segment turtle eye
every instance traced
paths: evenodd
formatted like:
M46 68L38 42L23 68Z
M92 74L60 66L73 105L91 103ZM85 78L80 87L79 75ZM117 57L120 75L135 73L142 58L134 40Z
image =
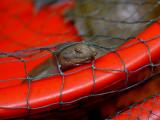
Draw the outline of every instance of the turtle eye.
M77 54L82 54L82 52L80 48L76 48L74 49Z

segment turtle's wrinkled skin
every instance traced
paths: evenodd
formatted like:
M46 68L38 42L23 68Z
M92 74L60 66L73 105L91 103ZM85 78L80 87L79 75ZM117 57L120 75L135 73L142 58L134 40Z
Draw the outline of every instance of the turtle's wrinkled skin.
M95 57L97 58L98 53L96 49L94 47L80 43L73 44L75 43L71 42L70 43L58 45L56 53L57 59L55 59L55 57L47 59L46 61L39 66L37 66L34 70L29 73L30 78L40 78L44 76L47 76L59 74L59 72L58 65L62 66L60 67L61 71L65 71L66 70L82 64L88 63L92 61Z
M75 66L76 66L86 63L90 62L94 59L97 54L96 49L94 47L80 43L77 44L73 45L72 45L63 49L64 50L60 51L57 57L58 57L58 61L61 66L62 70L63 70L74 67Z

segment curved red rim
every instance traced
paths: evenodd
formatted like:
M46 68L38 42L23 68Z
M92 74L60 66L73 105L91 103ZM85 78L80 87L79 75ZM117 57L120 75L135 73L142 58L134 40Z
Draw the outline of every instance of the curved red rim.
M116 53L112 52L96 60L95 64L96 68L103 68L115 70L120 70L115 72L111 71L105 71L95 70L96 78L94 82L93 77L91 64L84 65L65 72L65 76L64 81L65 83L62 87L62 75L53 76L39 80L40 81L33 81L31 85L27 84L18 85L0 89L0 100L1 98L0 105L1 109L0 110L0 117L2 118L19 116L27 114L30 109L31 113L45 111L49 109L54 109L65 103L70 103L85 96L87 96L94 92L95 93L105 89L105 91L110 90L109 86L115 82L115 81L120 79L124 82L126 78L126 75L124 71L124 65L121 60L126 64L125 68L129 71L134 71L147 64L149 64L149 59L148 50L146 46L143 42L138 39L144 40L149 47L151 55L152 61L156 62L160 57L159 55L160 51L160 37L154 37L160 35L160 25L157 21L150 26L143 32L135 38L130 40L118 49L117 49ZM124 87L124 84L121 84L121 86L114 86L115 88L120 87ZM18 71L22 71L22 68L17 70ZM134 44L128 47L126 47L130 44ZM139 79L136 80L131 82L139 81ZM27 98L28 92L30 93ZM6 69L6 66L2 67ZM62 88L63 87L63 91L61 92ZM44 60L43 58L41 62ZM35 68L34 67L29 69ZM19 64L14 64L17 65Z
M124 112L117 115L115 115L117 116L112 119L114 120L118 120L116 119L120 120L129 119L133 119L133 120L138 118L141 119L146 119L151 118L155 120L159 120L160 112L160 103L159 105L160 100L160 96L153 96L153 97L147 100L146 100L142 103L132 107L128 110L124 111ZM156 103L152 102L155 101L156 101Z

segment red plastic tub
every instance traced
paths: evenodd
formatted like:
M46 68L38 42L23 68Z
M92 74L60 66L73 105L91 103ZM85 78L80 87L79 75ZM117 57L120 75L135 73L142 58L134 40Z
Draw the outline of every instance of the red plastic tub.
M38 65L51 56L51 55L48 51L44 51L36 54L36 55L25 58L25 56L23 60L12 56L1 58L0 71L1 71L0 80L4 80L0 84L0 118L8 118L26 115L26 114L31 113L37 113L48 110L52 109L56 109L63 106L63 104L69 104L75 101L89 96L93 94L104 92L110 92L113 90L118 90L122 88L126 87L125 80L128 78L127 84L130 85L136 83L145 78L146 73L148 74L152 73L148 67L138 71L137 70L143 66L150 64L151 59L153 63L157 63L160 59L160 20L151 25L143 32L136 37L138 38L131 39L123 45L118 48L115 52L111 52L96 60L94 66L90 64L83 65L70 70L64 72L64 79L62 75L58 75L49 77L36 81L28 82L21 84L23 79L27 76L24 70L24 65L27 69L27 72L31 71ZM80 39L77 35L77 31L71 23L65 21L64 17L62 15L62 11L67 8L66 6L70 7L73 5L73 1L69 4L68 2L61 4L52 7L52 9L47 9L41 12L37 15L31 15L32 11L32 4L29 2L17 2L19 7L11 6L7 8L8 12L4 12L0 13L3 17L0 21L2 23L8 23L1 31L2 37L0 43L1 48L0 50L4 53L13 53L18 51L18 50L42 47L50 45L54 45L60 42L73 41L79 41ZM11 0L6 1L4 0L1 5L0 8L3 9L9 4L8 2L12 5ZM50 10L57 10L59 14L48 15ZM53 36L43 42L45 35L51 36L51 32ZM43 25L43 30L39 32L39 24ZM10 16L15 16L14 20L9 20ZM26 19L32 19L32 23L27 23L31 20ZM17 19L15 14L21 17ZM9 38L2 38L5 36L9 36ZM47 24L42 24L47 20ZM95 75L95 79L93 76L93 70ZM54 17L52 18L47 18L47 16ZM19 14L17 14L17 11L21 11ZM21 26L25 24L27 26ZM28 52L23 52L26 54Z

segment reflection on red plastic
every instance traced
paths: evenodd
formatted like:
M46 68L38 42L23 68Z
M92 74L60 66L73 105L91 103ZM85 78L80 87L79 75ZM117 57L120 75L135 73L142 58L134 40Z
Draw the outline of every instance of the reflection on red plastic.
M15 7L21 11L25 14L21 14L21 22L16 18L8 22L9 26L5 26L5 31L1 33L1 36L6 36L10 35L9 38L2 38L1 43L2 46L1 51L5 51L8 52L13 51L42 46L58 43L56 42L63 42L75 40L80 40L76 35L76 31L74 27L69 23L66 24L64 18L60 15L56 15L50 16L48 12L41 12L36 16L30 15L32 7L30 3L28 3L26 9ZM62 86L62 76L54 76L52 77L45 78L38 81L33 81L30 87L29 104L26 100L27 93L28 89L28 84L26 83L1 89L0 90L0 118L6 118L24 115L28 112L26 108L28 104L30 108L34 109L35 108L49 105L54 104L61 102L60 95L60 90ZM63 102L77 99L83 96L88 95L93 91L93 86L94 82L93 80L92 69L88 67L88 69L66 76L64 80L65 82L63 92L62 100ZM149 63L148 55L148 51L142 43L139 43L123 49L117 51L125 63L128 70L135 70ZM104 72L95 70L96 82L95 91L93 92L98 92L105 89L106 91L110 88L105 88L111 84L117 80L121 79L125 80L126 75L122 72ZM114 53L110 53L96 60L95 66L99 68L104 67L106 68L123 70L123 66L121 63L119 58ZM1 75L9 77L13 77L20 76L25 76L22 70L22 63L16 63L16 65L21 64L16 67L8 63L8 65L0 67ZM152 38L160 33L160 24L154 23L137 37L146 40ZM147 43L151 49L152 60L156 62L159 58L160 48L160 38L155 38ZM39 29L37 28L38 24L42 24L45 20L48 20L43 29L41 34L37 34L37 30L39 33ZM7 15L4 15L4 19L0 20L3 24L9 17L9 15L17 13L15 10L11 10ZM65 72L65 74L77 71L91 64L87 64L73 69ZM45 60L40 58L37 62L32 62L30 70ZM58 105L50 107L47 109L37 109L30 112L40 112L45 110L58 108L59 103ZM50 32L55 33L50 39L44 39L44 35L46 38L46 34L50 34ZM128 42L121 47L138 40L133 39ZM29 24L26 29L26 26L21 26L25 24L24 23ZM62 36L57 34L57 31L64 35ZM32 19L33 24L27 23ZM124 87L121 83L120 85L115 87ZM16 26L18 29L22 29L22 31L16 30ZM24 107L24 109L18 109L20 107ZM21 4L21 1L19 4L23 5L24 0ZM55 24L49 24L48 21ZM16 107L17 109L8 109ZM14 85L12 83L7 86ZM2 71L4 67L6 70ZM22 20L24 24L21 24ZM15 59L14 57L9 59ZM4 72L8 70L8 73ZM52 18L47 18L49 16ZM64 34L66 32L69 34ZM25 38L27 40L22 40ZM14 22L15 24L11 23ZM6 4L6 2L3 3Z

